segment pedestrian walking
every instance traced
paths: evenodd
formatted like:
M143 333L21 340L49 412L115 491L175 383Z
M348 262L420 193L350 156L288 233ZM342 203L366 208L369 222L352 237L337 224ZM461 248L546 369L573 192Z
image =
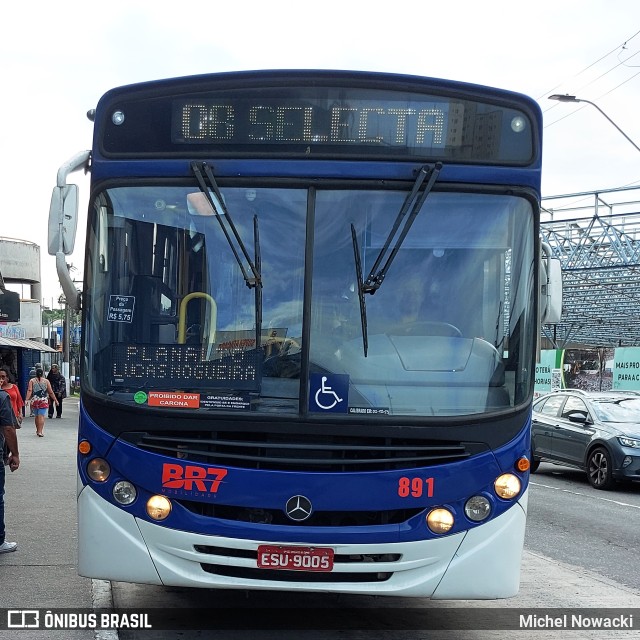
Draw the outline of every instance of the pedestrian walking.
M57 364L52 363L47 379L50 383L52 389L58 402L56 406L56 418L62 418L62 408L63 400L66 396L66 379L60 372ZM48 418L52 420L54 411L54 405L49 402L48 411Z
M0 444L2 445L0 449L4 448L5 441L9 452L6 464L12 472L17 470L20 464L18 447L18 443L11 401L8 393L0 389ZM17 548L17 542L10 542L6 540L6 533L4 515L4 506L5 478L6 472L4 464L0 464L0 553L14 552Z
M49 400L57 405L58 401L52 389L49 381L44 377L42 368L36 369L36 376L29 381L25 402L31 402L31 406L34 416L37 437L44 437L45 416L48 414Z
M30 380L34 378L35 378L37 369L42 368L42 364L41 363L37 363L31 367L29 372L29 376ZM30 404L29 406L30 410L30 417L34 417L34 414L33 409Z

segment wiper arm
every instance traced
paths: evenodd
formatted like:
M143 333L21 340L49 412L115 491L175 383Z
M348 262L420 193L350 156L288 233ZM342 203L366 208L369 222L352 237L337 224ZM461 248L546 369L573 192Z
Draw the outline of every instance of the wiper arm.
M407 196L398 214L391 230L366 279L358 281L363 293L374 294L380 287L390 266L401 247L415 219L436 182L443 165L439 162L432 167L425 165L420 171L411 191ZM401 225L403 219L411 207L411 212L396 240L395 244L382 269L377 271ZM427 183L421 194L418 193L425 179Z
M366 303L362 283L362 267L356 231L354 225L351 224L352 241L354 254L354 261L356 272L356 278L358 285L358 295L360 310L363 345L364 356L367 357L368 349L368 333L366 309Z
M241 271L247 287L252 288L262 287L261 275L259 269L250 257L227 209L212 171L206 162L192 162L191 167L200 189L207 199L234 255ZM227 223L252 273L252 278L245 267L227 228L224 223L221 214L224 214ZM254 220L254 234L258 222Z
M255 322L256 334L255 341L256 349L260 348L261 343L262 307L262 284L260 281L260 286L255 286ZM254 245L255 265L259 275L261 272L261 253L259 237L258 219L257 215L254 215Z

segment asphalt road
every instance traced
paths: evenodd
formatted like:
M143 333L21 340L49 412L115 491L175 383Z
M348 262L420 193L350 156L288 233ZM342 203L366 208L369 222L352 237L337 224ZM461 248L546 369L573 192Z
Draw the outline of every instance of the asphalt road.
M564 466L541 463L538 472L532 474L527 525L526 548L531 551L545 555L557 561L588 569L628 587L640 590L640 484L619 484L611 491L596 490L590 486L584 473Z

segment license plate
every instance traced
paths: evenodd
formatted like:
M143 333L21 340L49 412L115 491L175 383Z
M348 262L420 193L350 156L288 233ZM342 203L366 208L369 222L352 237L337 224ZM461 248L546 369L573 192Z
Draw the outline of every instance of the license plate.
M317 572L328 572L333 570L334 552L332 548L301 547L286 547L274 545L259 545L257 552L257 560L258 568L277 570L287 570Z

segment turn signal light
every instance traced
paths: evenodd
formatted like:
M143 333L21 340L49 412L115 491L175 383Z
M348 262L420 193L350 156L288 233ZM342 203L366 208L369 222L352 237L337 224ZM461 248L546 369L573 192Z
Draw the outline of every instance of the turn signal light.
M521 472L525 472L529 470L530 468L530 463L529 459L525 456L522 457L517 460L516 465L517 470Z
M87 440L83 440L78 443L78 450L80 454L86 455L90 453L92 448L90 443Z

